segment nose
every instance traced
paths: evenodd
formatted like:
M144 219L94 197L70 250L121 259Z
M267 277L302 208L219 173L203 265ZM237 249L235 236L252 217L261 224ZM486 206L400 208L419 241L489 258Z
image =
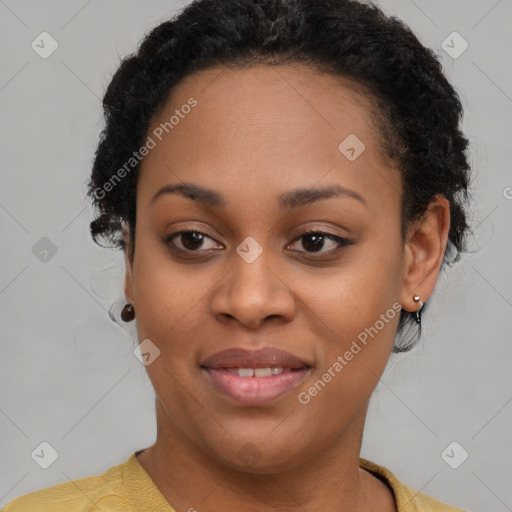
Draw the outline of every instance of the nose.
M291 287L292 283L286 282L276 260L269 257L269 250L265 250L252 262L247 261L234 250L230 263L230 270L224 278L220 280L212 296L211 305L212 314L221 322L237 322L248 329L256 329L271 321L276 324L285 323L291 321L295 315L296 303Z

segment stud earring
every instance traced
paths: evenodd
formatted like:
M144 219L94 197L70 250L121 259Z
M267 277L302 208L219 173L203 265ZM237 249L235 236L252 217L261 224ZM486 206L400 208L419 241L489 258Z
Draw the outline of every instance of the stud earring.
M135 312L134 307L130 304L126 304L123 308L121 314L121 318L124 322L128 322L132 321L135 317Z
M423 307L424 303L421 301L420 296L416 295L414 297L413 295L413 300L417 303L419 303L419 307L416 312L416 319L415 319L418 324L421 324L421 310Z

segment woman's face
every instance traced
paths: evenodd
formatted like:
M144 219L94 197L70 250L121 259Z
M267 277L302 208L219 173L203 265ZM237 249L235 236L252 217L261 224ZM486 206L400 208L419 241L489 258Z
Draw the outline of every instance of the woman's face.
M134 266L128 265L124 291L136 310L138 335L148 359L147 371L157 394L159 436L172 436L217 462L254 472L287 469L327 448L335 450L360 441L368 400L384 368L393 345L401 304L410 311L416 310L405 280L404 248L400 233L400 174L387 164L381 154L378 135L373 127L368 99L330 77L300 66L271 67L260 65L243 70L216 68L190 76L180 83L150 128L149 152L143 161L138 184ZM263 348L279 349L294 355L294 360L270 354L255 359L213 355L232 347L253 351ZM205 193L162 192L162 188L185 184L203 188ZM260 368L253 377L249 371L238 372L237 367Z

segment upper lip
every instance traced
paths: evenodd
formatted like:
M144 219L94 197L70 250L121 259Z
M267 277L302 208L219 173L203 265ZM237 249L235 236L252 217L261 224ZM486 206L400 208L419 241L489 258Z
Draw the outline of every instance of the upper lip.
M256 350L249 350L242 348L231 348L218 352L207 358L202 362L201 366L213 369L226 368L254 368L277 367L302 368L311 366L296 356L288 352L278 349L270 347L266 347Z

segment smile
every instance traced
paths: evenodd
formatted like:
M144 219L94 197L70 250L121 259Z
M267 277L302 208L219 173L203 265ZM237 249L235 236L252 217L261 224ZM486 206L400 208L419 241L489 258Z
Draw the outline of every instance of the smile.
M208 384L212 386L215 392L237 404L256 406L271 403L283 397L301 384L311 368L311 362L298 356L274 347L266 347L255 350L249 350L243 347L234 347L211 355L201 361L200 368L205 373L208 380Z
M302 383L310 368L295 369L278 367L265 367L263 368L203 368L208 377L209 383L213 385L214 390L224 397L242 405L256 406L271 403L283 397Z
M265 367L261 368L227 368L226 370L233 374L246 378L249 377L258 377L256 378L265 377L269 377L273 375L278 375L282 373L291 371L291 368L275 367Z

